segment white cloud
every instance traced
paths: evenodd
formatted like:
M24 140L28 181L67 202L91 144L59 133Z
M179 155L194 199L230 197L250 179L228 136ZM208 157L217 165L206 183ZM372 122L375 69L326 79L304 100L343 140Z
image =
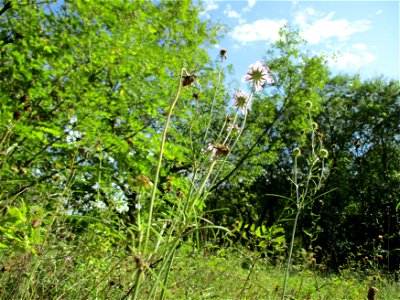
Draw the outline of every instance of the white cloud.
M205 11L215 10L219 8L218 4L214 1L206 1L205 10L203 11L207 12Z
M241 19L238 20L238 23L241 25L246 23L246 19L241 18Z
M255 5L256 1L257 0L248 0L248 7L251 8Z
M247 6L242 9L242 12L249 12L255 4L256 2L256 0L248 0L247 5Z
M358 71L363 67L367 65L376 60L376 56L371 53L367 51L366 44L354 44L349 47L345 48L337 53L334 58L328 58L328 65L331 67L336 67L338 70L353 71L355 70Z
M222 12L229 18L241 18L241 15L239 13L232 9L231 5L229 4L227 4L226 9Z
M201 11L199 15L207 19L209 19L211 18L210 14L207 13L208 11L215 10L219 8L218 4L214 1L206 1L205 4L203 11Z
M331 12L327 14L322 13L317 11L312 8L308 8L297 12L294 17L294 23L300 27L300 35L311 44L317 44L331 38L336 38L340 41L348 40L353 34L366 31L371 28L371 22L364 19L362 20L350 21L346 19L333 19L335 12Z
M375 13L378 15L382 14L384 12L382 11L384 10L380 9Z
M350 45L353 46L351 47L360 51L365 51L367 49L367 45L363 43L358 43Z
M255 21L252 23L243 24L239 26L234 27L233 31L232 31L231 35L234 39L243 43L251 42L256 41L271 41L273 42L279 39L279 30L283 25L287 23L287 21L283 19L278 20L266 19L261 19Z

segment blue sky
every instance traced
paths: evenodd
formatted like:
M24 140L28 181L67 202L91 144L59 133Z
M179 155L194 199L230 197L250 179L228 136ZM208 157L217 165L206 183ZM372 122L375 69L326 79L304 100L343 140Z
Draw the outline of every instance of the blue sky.
M308 43L307 49L313 53L323 53L327 55L329 66L333 73L360 73L363 78L370 78L381 75L387 78L400 80L399 43L400 36L399 27L399 1L270 1L264 0L220 1L202 0L205 10L200 16L203 18L228 25L230 31L210 53L212 57L217 57L220 48L226 48L228 52L228 63L233 65L235 74L233 77L239 82L250 64L263 57L269 45L277 40L279 28L286 23L290 26L299 29L301 35ZM336 59L332 56L336 53Z

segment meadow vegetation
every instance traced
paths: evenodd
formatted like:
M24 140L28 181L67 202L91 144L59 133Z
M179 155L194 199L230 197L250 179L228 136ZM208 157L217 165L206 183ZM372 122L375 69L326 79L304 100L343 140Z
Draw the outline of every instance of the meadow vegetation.
M243 71L243 81L248 83L248 91L237 90L224 80L231 69L228 49L221 49L218 57L210 58L207 52L227 30L224 25L200 19L201 5L188 1L63 1L9 0L0 3L0 299L370 299L397 299L400 292L400 221L398 211L400 207L400 84L383 76L366 80L357 75L331 75L324 56L311 55L296 30L283 26L278 41L265 50L265 56Z

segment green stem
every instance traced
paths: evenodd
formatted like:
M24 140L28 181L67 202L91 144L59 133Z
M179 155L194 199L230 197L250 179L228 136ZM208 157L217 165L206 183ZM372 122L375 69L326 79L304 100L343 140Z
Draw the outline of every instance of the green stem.
M203 180L198 190L197 194L200 196L201 196L203 190L210 176L215 165L217 161L217 159L214 159L211 164L207 173L207 174Z
M289 255L286 268L284 283L282 295L282 298L280 299L284 300L285 298L286 291L288 278L289 278L289 272L291 261L292 254L293 250L295 235L297 224L300 213L300 209L298 209L298 210L295 217L294 225L292 233Z
M168 280L172 266L175 255L176 249L175 245L174 244L174 248L171 254L171 256L166 272L163 284L163 286L159 300L160 299L164 299L165 297L165 293L168 281Z
M138 295L140 284L141 279L143 272L141 269L139 269L137 274L136 277L134 288L133 294L133 298L134 300L138 299ZM128 292L126 296L130 295L129 294L129 292Z
M144 248L144 252L146 253L149 239L150 229L152 221L153 216L154 204L156 195L159 176L161 168L164 149L165 145L166 137L172 112L179 98L180 93L182 86L182 79L184 68L181 69L179 86L175 97L168 112L167 118L163 133L160 147L160 151L158 161L155 178L154 179L153 186L150 203L149 214L146 231Z
M282 294L282 298L280 299L284 300L286 292L288 277L289 279L289 272L294 243L295 235L298 219L300 213L301 207L301 198L299 190L298 178L297 173L297 156L296 154L294 161L294 165L293 169L294 173L294 182L296 190L296 198L297 212L295 218L292 234L290 245L289 256L287 262L286 270L285 274L284 283Z
M221 76L223 68L224 60L225 59L221 58L221 62L220 71L219 70L217 85L215 90L212 104L209 118L208 123L206 128L206 132L204 138L204 142L206 142L207 137L211 124L212 117L216 100L216 96L219 89L220 84L221 80Z
M239 133L234 142L230 148L228 153L225 158L224 161L225 162L233 150L239 140L241 136L247 121L248 107L248 105L251 101L253 97L255 89L253 85L252 90L247 103L246 102L245 111L244 120L243 120L241 128ZM221 164L211 184L211 186L213 186L218 177L219 174L224 166L224 164ZM225 139L223 144L225 144L230 136L231 132L230 131ZM236 112L235 118L232 124L233 127L234 125L237 117L237 113Z

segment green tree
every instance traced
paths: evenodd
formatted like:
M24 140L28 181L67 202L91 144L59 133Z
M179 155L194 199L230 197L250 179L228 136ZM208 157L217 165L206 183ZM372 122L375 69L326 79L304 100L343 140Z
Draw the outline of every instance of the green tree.
M386 266L393 270L398 270L399 266L399 226L399 219L396 209L400 193L399 160L400 149L399 145L400 131L399 123L400 111L400 87L398 82L381 78L361 80L359 76L348 76L344 75L332 78L324 89L325 105L319 117L322 131L326 142L331 148L333 166L325 188L336 190L324 197L323 203L318 210L321 215L321 225L324 231L318 239L318 243L325 251L326 261L335 267L345 264L350 257L361 263L368 256L367 264L372 263L376 266Z
M1 122L0 126L1 158L1 180L3 205L10 203L17 197L34 202L44 192L47 196L47 205L53 207L59 204L60 196L70 199L67 206L74 211L83 211L93 207L93 202L103 202L113 210L121 205L116 198L127 199L131 209L135 206L132 180L139 175L153 176L156 161L155 155L166 112L176 87L180 68L197 69L203 88L198 87L198 93L203 93L200 110L209 111L207 100L213 95L209 88L213 79L206 48L216 42L218 28L197 19L199 10L188 1L166 1L159 4L146 1L97 1L89 3L85 1L72 1L43 3L39 1L5 1L0 20L2 29L0 46L1 56ZM174 122L177 129L172 138L180 142L168 144L166 156L165 178L169 172L176 172L182 164L187 164L190 159L189 151L179 138L184 135L178 131L188 125L188 115L196 115L195 101L190 90L184 90L185 102L180 102Z

